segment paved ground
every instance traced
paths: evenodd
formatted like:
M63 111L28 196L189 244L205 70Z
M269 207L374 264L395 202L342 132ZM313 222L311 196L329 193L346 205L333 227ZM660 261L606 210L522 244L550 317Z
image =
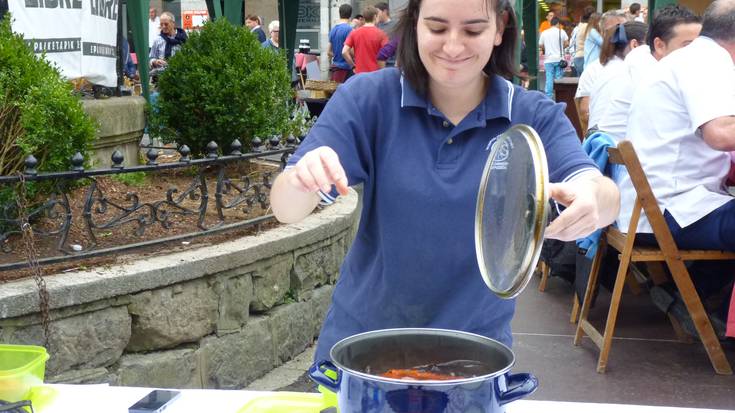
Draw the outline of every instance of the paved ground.
M627 295L623 297L618 323L606 374L596 374L597 350L587 337L580 347L572 346L574 327L568 320L571 307L572 287L562 280L552 277L544 294L537 291L539 278L535 278L519 299L513 326L517 361L514 372L531 371L541 380L539 390L530 398L538 400L572 401L693 407L735 410L735 376L719 376L714 373L702 345L698 341L691 344L677 342L665 316L651 304L646 294L638 296ZM252 384L248 389L267 390L314 391L314 386L304 374L310 364L313 353L313 347L293 361ZM609 296L602 292L591 318L602 323L606 314ZM735 345L729 342L725 350L731 363L735 366Z

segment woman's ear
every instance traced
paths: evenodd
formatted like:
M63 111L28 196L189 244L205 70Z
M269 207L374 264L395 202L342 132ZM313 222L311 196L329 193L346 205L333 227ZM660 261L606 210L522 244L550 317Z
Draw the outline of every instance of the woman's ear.
M630 50L632 50L639 46L643 44L644 43L639 43L638 40L634 39L629 42L629 46Z

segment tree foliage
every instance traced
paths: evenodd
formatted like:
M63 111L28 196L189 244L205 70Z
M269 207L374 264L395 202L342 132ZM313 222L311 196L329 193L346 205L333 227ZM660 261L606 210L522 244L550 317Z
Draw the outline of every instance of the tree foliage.
M79 97L73 94L73 86L64 80L57 69L45 59L37 57L26 44L22 36L11 31L10 19L7 15L0 23L0 175L12 175L24 169L23 161L27 155L32 154L39 160L38 171L62 171L70 168L69 158L76 152L87 153L95 137L96 123L83 111Z
M159 97L150 117L152 130L160 135L165 141L188 145L193 153L202 154L208 142L214 140L225 151L236 137L247 150L254 135L262 139L275 134L282 135L287 126L290 113L288 104L292 96L285 55L262 47L255 36L245 28L233 26L223 18L206 24L200 32L191 34L190 38L176 54L170 58L168 68L160 75L158 83Z

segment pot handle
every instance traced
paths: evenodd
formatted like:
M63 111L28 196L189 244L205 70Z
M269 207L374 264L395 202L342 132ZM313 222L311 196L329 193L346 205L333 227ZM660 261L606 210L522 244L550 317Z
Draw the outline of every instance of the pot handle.
M499 392L499 403L501 406L524 397L534 392L538 386L538 379L533 375L529 373L520 373L516 374L510 374L506 376L507 390Z
M339 371L335 365L329 361L323 360L312 365L309 370L308 374L313 381L322 386L335 393L338 391L341 379Z

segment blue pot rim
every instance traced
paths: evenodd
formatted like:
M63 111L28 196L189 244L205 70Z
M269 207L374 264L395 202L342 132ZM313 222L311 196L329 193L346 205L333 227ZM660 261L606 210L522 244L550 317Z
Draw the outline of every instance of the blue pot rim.
M353 335L338 341L330 350L330 354L331 362L339 369L350 374L367 380L385 383L389 383L414 386L431 385L432 387L441 386L453 386L481 382L501 376L510 371L515 363L515 354L508 346L494 339L473 333L456 330L432 328L394 328L388 329L374 330ZM334 352L336 348L347 345L350 341L356 341L365 336L373 336L377 334L384 335L388 335L395 332L412 333L437 333L448 334L456 336L464 336L475 340L486 341L506 351L510 356L510 362L503 368L494 372L482 376L453 380L406 380L387 378L370 374L347 368L335 360Z

